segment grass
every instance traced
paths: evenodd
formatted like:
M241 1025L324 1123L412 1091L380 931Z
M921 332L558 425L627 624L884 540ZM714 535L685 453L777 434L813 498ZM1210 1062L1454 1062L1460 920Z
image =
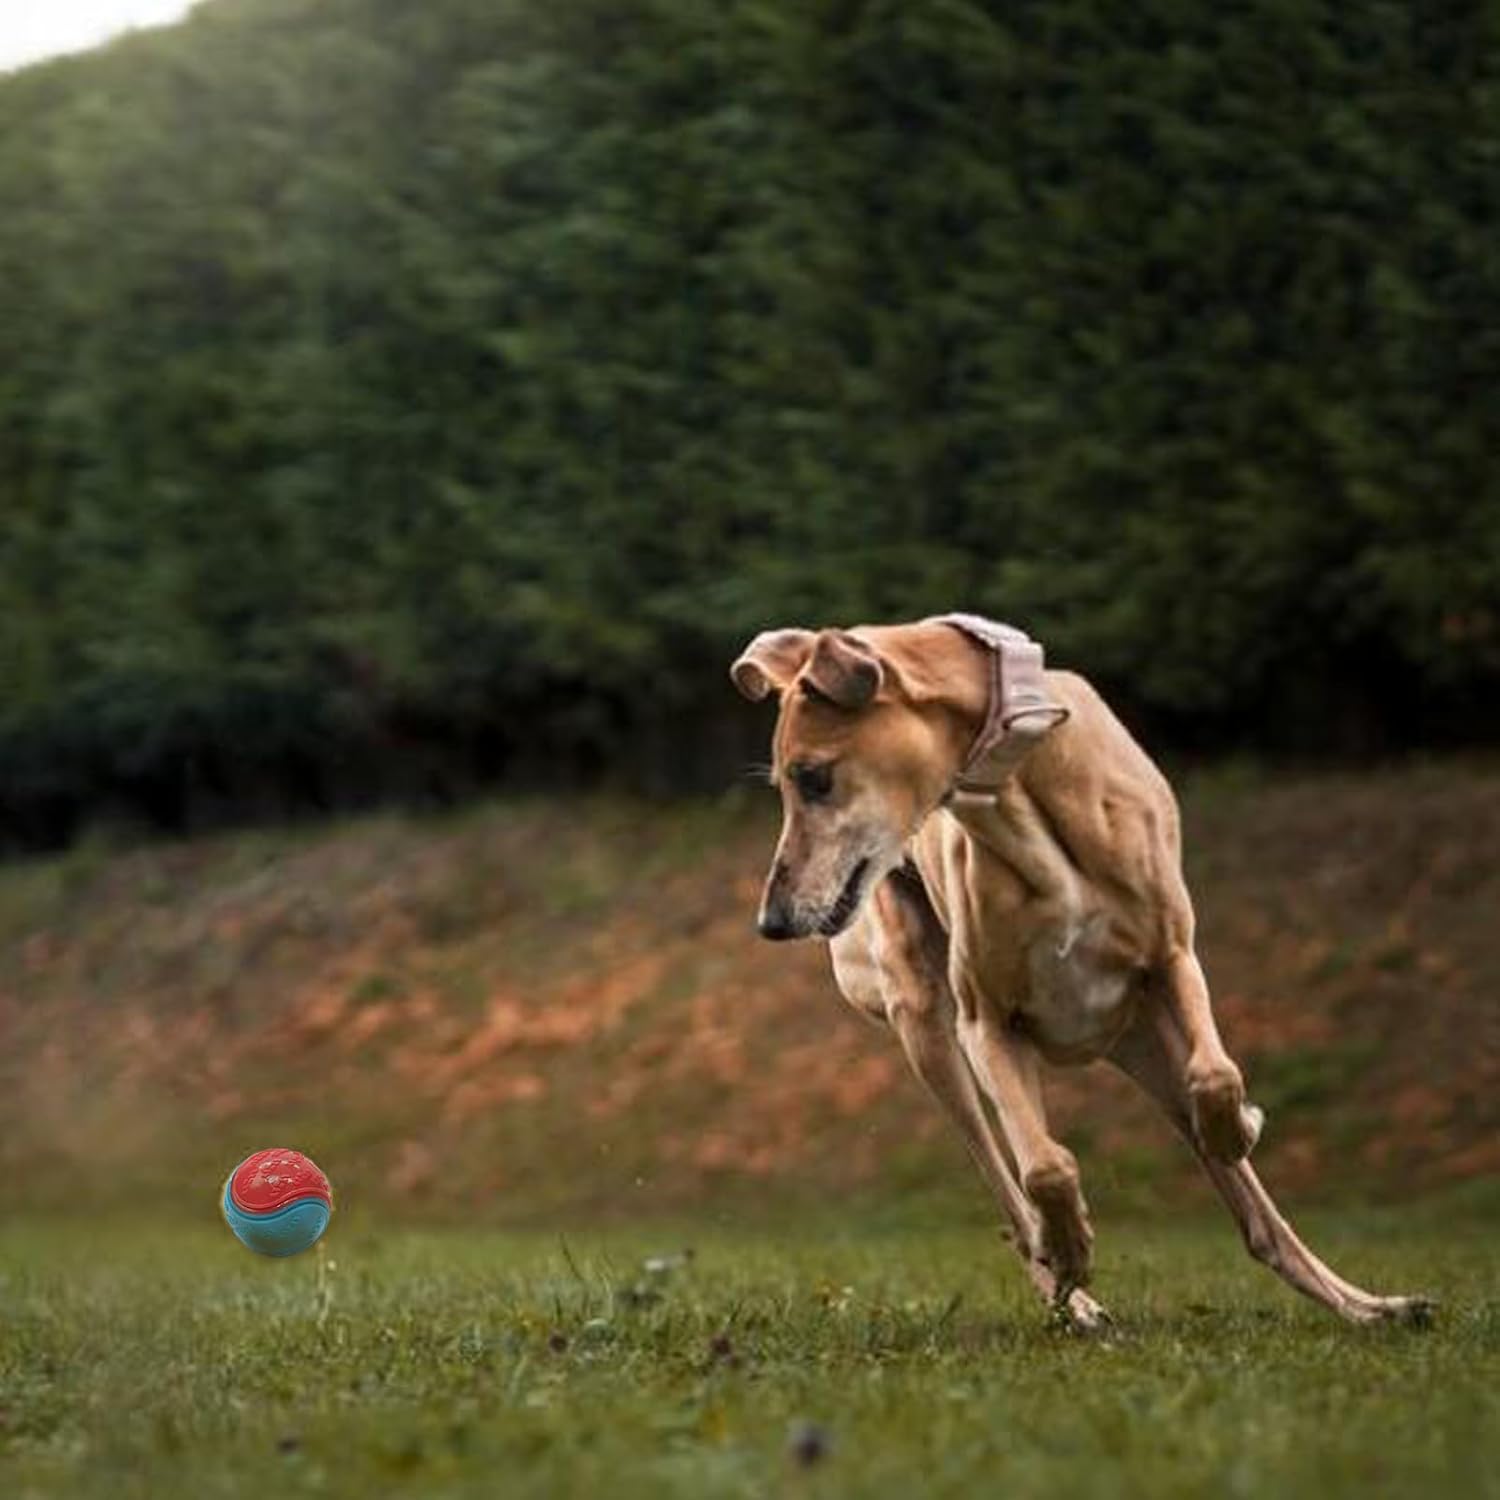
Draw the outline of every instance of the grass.
M337 1220L326 1250L288 1262L256 1261L217 1226L139 1228L24 1221L0 1228L0 1492L10 1496L433 1496L1088 1495L1500 1495L1500 1278L1481 1214L1426 1208L1326 1217L1305 1227L1340 1268L1380 1289L1433 1291L1443 1303L1434 1329L1351 1330L1294 1297L1248 1261L1223 1223L1103 1223L1101 1286L1119 1321L1111 1337L1085 1341L1050 1328L996 1238L982 1229L825 1215L781 1229L723 1224L693 1234L690 1258L680 1231L613 1230L572 1234L385 1230Z

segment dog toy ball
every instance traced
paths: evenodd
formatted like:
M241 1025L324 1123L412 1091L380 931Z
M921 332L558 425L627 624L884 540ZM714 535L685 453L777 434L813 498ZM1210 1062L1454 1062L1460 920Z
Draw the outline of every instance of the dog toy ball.
M222 1213L229 1227L240 1242L256 1253L276 1257L288 1257L310 1248L325 1231L332 1212L331 1186L325 1174L306 1156L294 1150L275 1148L256 1152L243 1160L226 1179L222 1196Z

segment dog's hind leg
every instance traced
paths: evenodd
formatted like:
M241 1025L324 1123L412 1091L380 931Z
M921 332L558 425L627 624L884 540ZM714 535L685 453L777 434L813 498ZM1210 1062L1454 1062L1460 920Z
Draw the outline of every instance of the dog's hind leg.
M1223 1162L1209 1153L1198 1136L1189 1065L1192 1051L1174 1012L1160 1005L1147 1005L1111 1053L1111 1060L1151 1096L1197 1153L1213 1183L1235 1217L1250 1255L1270 1268L1296 1290L1356 1323L1398 1320L1421 1323L1430 1315L1431 1302L1423 1297L1376 1296L1344 1280L1314 1254L1296 1235L1247 1161Z
M1017 1181L955 1035L956 1006L946 979L946 937L918 879L900 873L887 879L872 897L867 915L832 945L836 976L847 998L865 1013L878 1014L891 1025L915 1074L958 1129L969 1152L1001 1210L1025 1269L1042 1297L1079 1329L1093 1329L1108 1321L1104 1309L1085 1291L1076 1288L1060 1301L1056 1277L1040 1257L1041 1227L1039 1215Z

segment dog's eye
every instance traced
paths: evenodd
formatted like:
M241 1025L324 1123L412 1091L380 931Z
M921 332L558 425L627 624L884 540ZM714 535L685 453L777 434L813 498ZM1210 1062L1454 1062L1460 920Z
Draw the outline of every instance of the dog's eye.
M799 796L807 803L818 803L826 801L832 793L833 781L833 768L831 763L812 764L806 763L796 763L788 771Z

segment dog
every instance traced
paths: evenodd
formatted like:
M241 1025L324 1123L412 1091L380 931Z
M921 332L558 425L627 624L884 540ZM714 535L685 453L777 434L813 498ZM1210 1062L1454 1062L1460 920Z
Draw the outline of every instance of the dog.
M1374 1295L1344 1280L1308 1249L1279 1211L1248 1161L1263 1123L1218 1032L1195 943L1194 912L1182 871L1179 811L1166 778L1082 675L1044 669L1041 648L1020 631L968 614L892 626L764 631L732 664L732 681L749 700L779 699L770 778L783 799L783 825L760 905L758 931L771 940L817 937L828 941L836 984L850 1005L894 1031L914 1072L955 1124L1001 1210L1031 1281L1060 1317L1081 1330L1099 1327L1108 1316L1089 1292L1093 1235L1075 1158L1047 1127L1040 1063L1073 1065L1105 1058L1142 1087L1186 1139L1236 1219L1249 1252L1297 1290L1354 1323L1426 1320L1428 1298Z

